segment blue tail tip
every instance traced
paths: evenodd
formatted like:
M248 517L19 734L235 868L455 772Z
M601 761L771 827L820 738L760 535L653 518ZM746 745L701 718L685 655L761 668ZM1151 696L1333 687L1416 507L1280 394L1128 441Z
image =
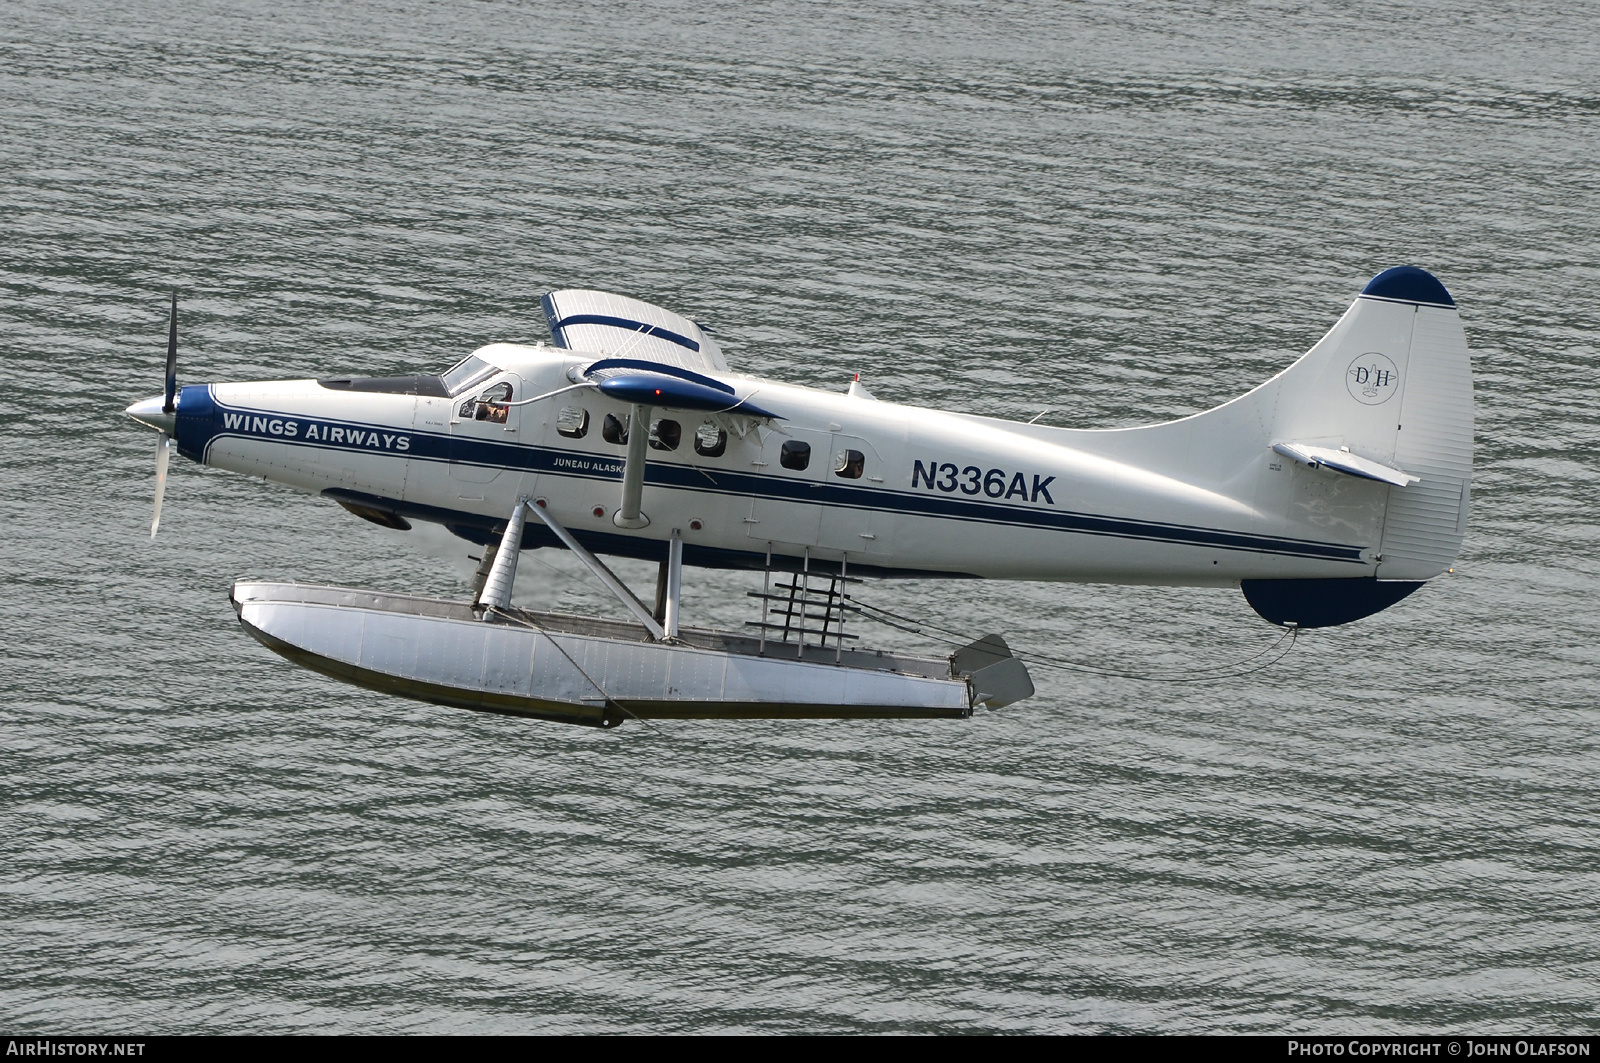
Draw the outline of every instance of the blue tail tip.
M1413 266L1400 266L1385 270L1374 277L1360 292L1364 296L1428 305L1454 307L1455 303L1446 289L1435 277L1423 269Z

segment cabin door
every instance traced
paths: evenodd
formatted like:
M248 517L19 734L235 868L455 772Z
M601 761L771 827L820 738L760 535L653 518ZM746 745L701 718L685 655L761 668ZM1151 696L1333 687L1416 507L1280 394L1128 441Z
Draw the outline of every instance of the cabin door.
M820 516L819 547L844 552L852 560L859 558L865 563L892 552L896 515L892 509L893 495L883 489L887 471L877 451L863 438L833 432L830 456L824 472L824 502Z
M762 435L760 454L752 464L755 475L748 516L744 518L748 538L756 541L754 549L763 550L762 542L772 542L777 553L800 557L802 548L813 548L817 545L821 508L820 503L831 447L828 433L788 427L782 432L763 427L756 430Z

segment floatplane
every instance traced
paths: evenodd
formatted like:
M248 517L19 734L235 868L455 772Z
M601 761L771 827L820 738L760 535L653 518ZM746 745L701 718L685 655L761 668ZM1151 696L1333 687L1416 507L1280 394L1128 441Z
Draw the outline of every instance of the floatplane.
M602 727L631 718L968 716L976 706L1002 707L1034 694L1027 668L995 634L935 657L860 647L854 586L863 577L928 577L1236 587L1262 619L1288 628L1328 627L1364 618L1399 601L1451 566L1466 532L1473 447L1473 397L1467 344L1453 299L1435 277L1413 266L1378 273L1310 352L1255 389L1214 409L1165 424L1114 430L1067 429L879 401L857 380L838 393L733 372L708 327L640 300L592 290L557 290L541 298L551 343L485 345L443 372L177 386L177 295L170 308L164 394L129 406L128 415L159 432L153 537L159 524L169 454L326 496L356 516L396 530L431 521L483 548L470 601L285 582L238 581L231 596L244 629L286 659L343 681L437 703ZM521 609L510 601L521 549L566 548L622 603L626 622ZM686 626L678 609L686 566L761 570L760 619L742 633ZM604 555L658 561L655 602L646 602L611 570Z

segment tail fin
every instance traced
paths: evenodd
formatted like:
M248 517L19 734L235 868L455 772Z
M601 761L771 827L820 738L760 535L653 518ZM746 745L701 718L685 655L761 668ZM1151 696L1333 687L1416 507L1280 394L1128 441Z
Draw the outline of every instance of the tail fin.
M1246 597L1262 616L1276 623L1321 626L1359 618L1388 606L1449 566L1460 551L1467 520L1473 450L1473 399L1468 348L1454 301L1441 283L1423 270L1410 266L1390 269L1373 278L1346 314L1308 354L1261 391L1277 385L1275 409L1270 419L1275 451L1303 463L1387 483L1374 580L1245 580Z
M1307 355L1279 377L1274 444L1300 444L1314 453L1319 443L1387 467L1399 477L1339 468L1337 461L1326 462L1332 469L1391 481L1384 517L1377 579L1424 580L1442 572L1457 556L1465 531L1473 449L1473 400L1467 344L1453 299L1435 277L1416 267L1397 267L1375 276L1341 320Z

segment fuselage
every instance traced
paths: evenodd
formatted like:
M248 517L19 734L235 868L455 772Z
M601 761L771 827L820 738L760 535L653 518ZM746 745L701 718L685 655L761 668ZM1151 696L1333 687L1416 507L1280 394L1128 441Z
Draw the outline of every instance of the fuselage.
M857 573L1161 584L1230 585L1242 580L1373 576L1389 486L1285 464L1247 406L1238 410L1239 431L1217 432L1215 410L1202 441L1182 422L1124 431L1079 431L1023 424L920 408L731 374L720 379L771 418L653 409L641 506L645 527L617 526L624 463L631 406L592 387L573 386L573 371L600 356L559 347L495 344L474 353L483 365L467 383L432 376L329 383L309 380L191 385L179 397L175 436L181 453L196 461L331 497L366 517L434 521L475 542L494 541L519 498L539 498L584 543L597 552L659 558L674 528L683 536L686 562L705 566L847 567ZM545 529L530 526L525 546L545 545Z

